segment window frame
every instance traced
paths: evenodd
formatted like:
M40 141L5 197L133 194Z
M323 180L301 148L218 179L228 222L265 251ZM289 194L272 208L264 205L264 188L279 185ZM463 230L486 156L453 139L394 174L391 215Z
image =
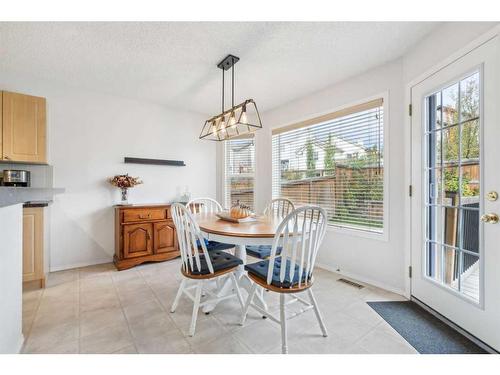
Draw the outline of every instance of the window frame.
M230 209L230 206L226 207L227 204L226 199L228 193L227 176L228 178L227 169L227 147L228 143L232 140L245 139L253 139L254 147L256 149L256 139L255 134L251 133L252 134L247 134L240 137L236 137L222 142L221 146L222 154L222 179L221 183L222 185L221 194L222 192L220 201L224 209ZM257 160L255 152L257 150L254 150L253 170L253 205L252 210L255 211L256 199L256 187L257 165Z
M282 132L312 125L310 122L317 118L334 114L336 112L345 111L353 107L360 106L378 99L382 99L383 113L383 138L384 144L383 155L384 165L383 188L383 230L379 233L367 231L366 230L332 224L327 224L327 232L350 236L377 240L387 242L389 241L389 218L389 208L390 204L389 199L390 183L390 162L389 158L390 152L389 132L390 124L390 116L389 91L385 91L378 94L338 106L329 110L307 116L272 128L271 141L275 132ZM271 162L271 172L272 186L271 195L274 188L272 174L273 160ZM300 126L301 122L305 124Z

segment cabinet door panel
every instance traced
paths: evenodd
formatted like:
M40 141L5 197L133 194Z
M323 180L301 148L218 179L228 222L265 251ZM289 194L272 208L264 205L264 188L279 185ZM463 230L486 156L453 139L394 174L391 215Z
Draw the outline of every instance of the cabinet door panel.
M30 281L44 278L43 263L43 209L39 208L26 208L23 212L23 281Z
M3 103L2 120L3 149L2 154L4 160L31 162L39 163L46 162L46 102L44 98L8 92L3 92L2 99Z
M123 229L124 233L124 258L131 258L149 255L153 254L152 239L152 223L146 223L144 224L128 225L124 225Z
M176 244L177 242L175 228L173 222L161 222L159 223L154 223L154 247L155 253L162 253L174 251L177 249Z

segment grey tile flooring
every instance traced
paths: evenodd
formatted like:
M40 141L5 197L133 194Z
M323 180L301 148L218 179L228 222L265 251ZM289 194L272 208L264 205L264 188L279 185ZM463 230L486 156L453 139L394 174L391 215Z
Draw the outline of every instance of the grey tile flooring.
M239 325L241 309L236 299L223 301L208 315L199 312L195 337L188 337L193 302L183 297L175 314L169 311L181 279L179 259L172 261L142 265L129 270L118 272L111 263L51 273L45 289L26 290L23 294L23 331L26 338L23 353L117 353L121 354L144 353L260 353L279 354L281 350L280 327L251 309L244 326ZM400 300L404 297L368 285L361 290L338 282L340 275L317 268L313 289L329 333L328 337L322 337L314 313L310 311L288 322L289 352L298 354L325 353L417 353L414 349L367 305L366 301ZM266 292L265 297L271 311L277 314L279 297L276 293Z

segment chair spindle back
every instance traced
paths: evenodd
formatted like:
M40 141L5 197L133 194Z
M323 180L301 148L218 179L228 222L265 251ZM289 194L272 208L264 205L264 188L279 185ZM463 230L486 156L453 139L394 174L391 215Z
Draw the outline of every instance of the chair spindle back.
M172 216L176 229L183 267L186 272L201 271L200 252L199 247L206 261L210 273L214 273L214 271L205 242L198 225L194 219L190 211L183 205L179 203L175 203L171 205Z
M299 286L306 285L310 283L318 251L326 233L327 219L327 215L325 210L317 206L305 206L294 210L283 219L276 232L272 246L267 279L267 283L270 285L273 277L275 259L280 256L282 258L279 277L282 284L286 276L289 281L297 281ZM282 247L281 255L277 255L277 249L278 245Z
M196 213L217 213L223 211L222 207L219 202L211 198L205 197L195 198L189 201L186 205L191 213L195 214Z
M289 199L283 198L276 198L278 199L273 199L265 209L264 211L264 215L273 216L284 217L286 216L295 209L294 204Z

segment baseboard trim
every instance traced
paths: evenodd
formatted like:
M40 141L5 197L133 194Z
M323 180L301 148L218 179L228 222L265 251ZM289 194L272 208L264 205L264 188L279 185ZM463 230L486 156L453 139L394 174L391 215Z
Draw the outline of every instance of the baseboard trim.
M461 334L486 351L491 354L499 354L499 352L473 335L456 324L451 321L447 318L423 302L411 295L411 301L412 301L450 327Z
M112 257L105 259L93 260L95 261L77 263L65 265L53 266L50 267L50 272L54 272L71 269L84 267L89 266L102 264L107 263L112 263L113 261Z
M353 273L346 271L340 271L335 267L328 265L320 263L316 263L316 266L325 270L337 273L348 278L362 282L362 283L371 285L385 290L394 293L405 296L405 292L403 289L399 289L385 284L375 280L367 278L363 276Z

